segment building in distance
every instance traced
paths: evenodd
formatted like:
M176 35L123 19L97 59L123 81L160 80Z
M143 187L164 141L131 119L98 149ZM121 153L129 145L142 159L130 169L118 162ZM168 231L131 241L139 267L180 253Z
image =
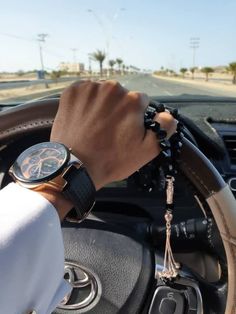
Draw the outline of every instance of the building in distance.
M61 62L59 65L59 67L60 71L64 71L70 73L82 73L86 70L85 69L84 63L75 63L65 62Z

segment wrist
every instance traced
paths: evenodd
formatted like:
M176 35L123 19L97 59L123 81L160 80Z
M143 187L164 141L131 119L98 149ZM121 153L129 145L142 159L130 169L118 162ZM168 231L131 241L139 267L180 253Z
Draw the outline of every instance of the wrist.
M48 189L43 189L39 191L34 191L37 193L38 193L50 202L55 208L56 209L60 219L62 221L69 212L73 207L73 206L72 202L64 197L62 193Z

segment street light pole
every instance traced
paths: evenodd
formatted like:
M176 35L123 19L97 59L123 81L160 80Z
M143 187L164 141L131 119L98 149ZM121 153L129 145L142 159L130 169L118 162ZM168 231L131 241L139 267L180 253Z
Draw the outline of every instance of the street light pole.
M78 66L77 62L76 53L78 50L79 49L73 48L72 47L73 55L73 61L75 68L76 74L78 71Z
M190 37L190 48L193 49L193 68L195 68L196 64L195 66L196 60L195 60L196 58L196 49L198 49L200 45L200 38L196 37L192 37L191 39Z
M110 76L109 65L109 59L110 43L112 36L113 29L113 25L115 21L118 17L119 16L119 12L124 11L125 11L125 8L119 8L113 15L109 20L110 20L111 24L109 28L110 32L108 32L106 27L101 19L93 9L89 9L87 10L88 12L93 14L94 17L97 21L101 28L104 33L106 40L106 48L107 66L107 74L108 78Z
M43 50L42 43L45 42L45 38L49 35L48 34L42 33L40 34L38 34L38 38L37 39L39 43L39 51L40 55L41 71L43 76L41 77L45 80L45 73L43 57ZM47 88L49 87L47 82L45 81L45 87Z
M91 76L92 75L92 71L91 60L91 55L89 52L88 56L89 66L89 75Z

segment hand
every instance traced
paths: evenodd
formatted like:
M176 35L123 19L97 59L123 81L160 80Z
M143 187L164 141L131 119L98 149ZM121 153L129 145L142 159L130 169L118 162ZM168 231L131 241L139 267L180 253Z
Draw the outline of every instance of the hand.
M65 90L61 97L58 111L53 126L51 136L51 140L65 144L85 165L95 185L97 190L108 183L126 178L138 169L158 155L160 151L155 134L150 131L146 131L144 127L144 112L149 102L148 97L144 94L136 92L130 92L114 81L97 82L83 81L72 85ZM176 131L176 122L169 113L164 112L159 114L156 119L167 132L169 137Z

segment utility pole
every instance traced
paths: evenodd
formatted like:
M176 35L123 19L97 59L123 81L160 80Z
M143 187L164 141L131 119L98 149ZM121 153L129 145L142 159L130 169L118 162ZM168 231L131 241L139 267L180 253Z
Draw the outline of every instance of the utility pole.
M200 44L200 38L198 37L191 37L190 40L190 48L193 49L193 61L192 65L194 69L196 65L196 50L199 48Z
M46 42L45 41L45 39L48 35L49 34L42 33L37 35L38 37L37 39L39 43L40 60L41 64L42 79L44 79L45 81L45 87L47 88L49 87L47 81L46 83L45 76L45 72L43 58L43 50L42 43Z
M88 56L89 66L89 73L90 77L92 75L92 71L91 60L92 62L91 58L91 55L89 52Z
M71 49L73 53L73 61L76 74L78 71L78 66L77 61L76 54L78 50L77 48L73 48Z

